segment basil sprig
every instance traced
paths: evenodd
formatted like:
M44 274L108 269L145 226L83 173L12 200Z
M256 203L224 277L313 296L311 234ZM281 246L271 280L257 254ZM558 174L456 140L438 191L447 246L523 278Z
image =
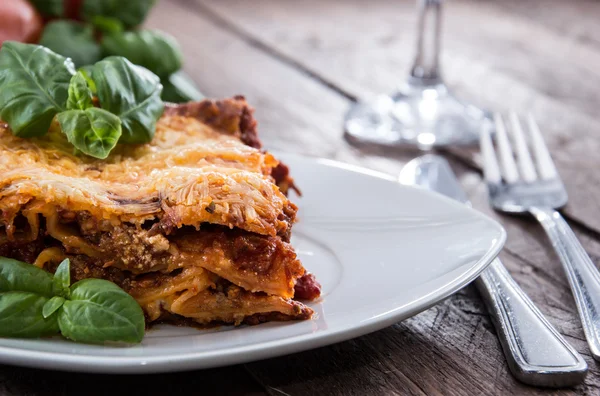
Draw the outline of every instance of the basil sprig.
M17 291L8 291L6 292L0 292L0 336L5 337L22 337L26 338L46 336L58 333L59 329L56 315L45 318L42 314L43 307L47 304L49 298L31 292Z
M32 265L6 258L0 257L0 337L39 337L61 333L65 337L77 342L94 343L115 342L140 343L144 335L145 323L142 309L132 297L112 282L100 279L85 279L70 285L70 267L68 258L62 262L53 276L47 272Z
M82 153L104 160L118 143L147 143L153 138L157 121L164 109L161 93L163 88L158 77L145 68L133 64L123 57L116 56L107 58L90 67L81 68L76 74L71 61L41 46L7 41L0 50L0 118L9 124L14 135L22 137L42 136L47 132L55 116L69 142ZM96 94L100 108L96 107L93 101Z
M121 124L119 117L105 110L98 108L92 107L84 110L70 110L58 114L57 119L69 142L78 149L85 154L96 158L103 159L107 158L110 152L116 145L122 133Z
M69 59L57 54L42 46L24 44L10 41L6 41L2 45L0 52L0 119L8 123L16 136L25 137L41 136L47 132L54 117L59 111L64 111L68 93L69 82L74 71L74 64Z
M70 289L70 299L65 301L58 317L58 323L63 336L78 342L93 343L107 341L118 341L132 343L139 343L143 338L145 327L144 317L141 308L134 299L115 284L101 279L84 279L74 284Z
M106 58L93 66L91 76L95 83L101 107L118 116L122 123L122 131L121 142L126 143L144 143L150 141L154 135L157 121L164 110L164 103L161 98L162 86L158 77L145 68L135 65L123 57L114 56Z
M84 110L93 106L93 95L92 91L88 85L88 80L83 71L79 71L74 75L72 77L69 86L68 93L68 97L66 105L66 110Z
M93 107L93 95L86 78L81 70L72 77L69 87L67 105L68 110L57 115L57 120L70 143L83 153L101 159L105 159L116 145L122 133L121 120L118 116L102 109Z

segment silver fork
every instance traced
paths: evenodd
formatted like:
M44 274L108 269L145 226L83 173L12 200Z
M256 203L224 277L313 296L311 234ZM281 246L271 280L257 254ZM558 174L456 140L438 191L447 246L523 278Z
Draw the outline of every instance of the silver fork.
M510 129L506 128L503 119L499 114L495 114L494 119L496 134L497 156L489 129L483 130L480 141L484 172L491 204L497 210L510 213L530 213L541 223L563 265L579 312L585 335L594 358L600 361L600 274L571 229L560 213L555 210L564 206L568 199L565 187L557 172L536 122L530 114L527 118L527 132L523 129L516 113L512 112L509 116Z

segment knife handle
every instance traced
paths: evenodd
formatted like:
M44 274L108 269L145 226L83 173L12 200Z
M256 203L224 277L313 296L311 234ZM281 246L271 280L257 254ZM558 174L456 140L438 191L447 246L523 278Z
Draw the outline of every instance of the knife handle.
M538 386L559 387L576 385L583 381L588 371L587 365L579 353L558 333L516 283L502 264L499 259L495 259L476 281L476 285L485 302L494 324L510 369L516 378L526 384Z

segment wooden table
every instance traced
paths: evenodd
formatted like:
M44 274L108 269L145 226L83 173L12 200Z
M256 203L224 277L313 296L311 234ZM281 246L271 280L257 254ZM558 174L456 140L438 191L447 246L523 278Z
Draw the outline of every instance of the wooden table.
M572 389L550 391L527 387L515 381L509 372L489 318L475 289L471 286L413 318L367 336L316 350L244 365L211 370L151 376L108 376L52 372L4 366L0 367L0 394L18 395L59 394L210 394L297 395L444 394L461 395L600 394L600 374L597 363L591 358L562 268L538 225L531 220L497 215L488 208L476 150L452 150L446 154L478 209L501 221L508 233L508 242L500 256L514 277L554 325L585 358L590 368L585 384ZM417 152L359 151L342 139L342 116L353 101L373 93L389 92L405 77L412 61L416 24L414 1L389 0L303 0L162 0L153 11L147 25L171 32L183 45L187 70L208 96L219 98L243 93L255 107L262 138L268 148L326 157L396 174ZM460 96L489 109L533 111L539 121L571 196L564 213L593 260L600 264L600 32L600 2L583 0L487 0L452 0L445 5L443 69L446 80Z

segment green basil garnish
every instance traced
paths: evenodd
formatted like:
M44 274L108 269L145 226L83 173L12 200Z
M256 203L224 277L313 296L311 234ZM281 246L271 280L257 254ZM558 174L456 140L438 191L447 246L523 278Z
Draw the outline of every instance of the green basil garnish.
M58 114L57 119L62 130L71 144L85 154L96 158L105 159L118 142L122 132L120 118L105 110L93 107L92 91L88 86L88 79L84 76L84 71L79 70L71 79L67 104L67 111Z
M95 82L99 101L102 108L118 116L122 124L122 130L121 143L145 143L150 141L154 135L157 121L164 109L164 104L160 97L162 89L159 78L148 70L142 67L133 64L125 58L112 56L105 59L95 64L92 71L92 78Z
M43 306L42 310L42 314L44 318L47 318L56 312L64 303L66 301L65 298L58 296L54 296L46 302Z
M32 265L6 258L0 257L0 337L38 337L60 333L64 336L78 342L98 343L113 342L139 343L144 336L145 322L142 309L132 297L112 282L100 279L84 279L70 286L70 267L68 258L60 264L54 276Z
M24 291L10 291L8 292L0 292L0 336L5 337L38 337L48 335L57 334L59 330L56 317L52 316L44 318L42 311L49 298L35 293Z
M153 138L157 121L165 108L161 98L162 86L158 77L147 69L133 64L123 57L110 57L91 66L82 67L76 74L71 61L41 46L9 42L4 43L0 53L0 118L8 123L14 135L22 137L42 136L47 132L55 116L68 139L80 153L105 160L117 143L147 143ZM94 107L99 102L100 108Z
M93 106L93 94L88 85L88 81L82 71L78 71L71 79L68 91L68 98L66 106L67 110L84 110Z
M147 14L154 4L156 0L84 0L81 9L81 13L84 20L91 21L96 16L101 16L115 18L119 20L128 28L134 27L142 23Z
M70 270L69 259L64 259L57 268L54 274L53 280L54 294L60 296L69 297L70 292L69 288L71 283L70 280Z
M67 20L57 20L47 24L40 39L39 44L61 55L71 58L76 66L81 66L94 63L101 59L101 49L95 40L93 27L79 22Z
M69 81L75 72L73 64L70 60L43 47L36 45L5 41L0 50L0 119L8 123L12 131L16 136L25 137L42 136L47 132L54 116L59 112L64 110L68 92Z
M63 132L67 137L68 141L76 148L85 154L96 158L103 159L107 158L110 152L116 145L122 133L121 124L119 117L103 109L91 107L85 110L69 110L58 114L57 118Z
M78 342L94 343L100 341L119 341L133 343L140 343L143 337L145 328L143 313L138 303L128 294L112 282L100 279L85 279L78 282L71 287L71 299L65 302L58 319L62 334L68 338Z
M202 100L204 96L197 88L193 80L183 71L179 71L166 78L161 80L163 85L162 99L167 102L177 103Z
M4 257L0 257L0 292L19 291L23 291L35 293L43 296L50 297L54 296L53 277L51 274L32 265Z
M89 88L94 96L97 92L95 82L93 81L91 77L93 66L94 65L87 65L78 69L78 71L85 79L87 83L88 88Z
M176 40L171 36L165 33L153 30L139 30L106 35L103 39L101 45L105 55L113 55L125 57L133 63L145 67L160 77L165 77L179 70L182 66L182 52Z

